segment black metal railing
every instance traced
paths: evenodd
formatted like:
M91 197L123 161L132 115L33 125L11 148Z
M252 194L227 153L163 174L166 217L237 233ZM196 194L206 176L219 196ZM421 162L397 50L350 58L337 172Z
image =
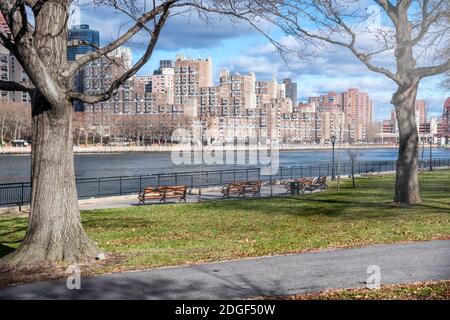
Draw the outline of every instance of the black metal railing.
M278 181L306 177L315 177L321 175L331 176L332 164L316 164L318 165L280 167L270 173L269 168L252 168L185 172L165 173L148 175L89 178L80 178L76 180L78 195L79 199L126 195L139 193L146 186L186 185L190 188L220 186L233 182L252 181L259 180L271 183ZM31 195L31 182L26 182L0 184L0 205L21 205L30 203ZM396 160L378 161L358 162L354 163L354 174L360 174L375 172L384 172L395 171ZM335 163L335 173L343 177L352 173L352 162ZM431 168L450 167L450 158L448 159L432 159ZM420 168L429 170L430 164L429 160L421 160Z

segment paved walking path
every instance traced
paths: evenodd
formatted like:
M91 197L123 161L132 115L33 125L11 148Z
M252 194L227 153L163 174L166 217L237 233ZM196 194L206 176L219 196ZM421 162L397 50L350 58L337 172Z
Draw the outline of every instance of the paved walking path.
M381 270L381 284L405 283L418 281L450 279L450 239L437 241L419 242L403 244L369 246L355 249L347 249L247 259L183 267L164 268L145 271L122 273L93 277L86 277L81 279L81 290L67 290L66 280L35 283L0 289L0 299L232 299L266 295L284 295L320 291L328 288L351 287L362 287L368 276L366 267L377 264Z
M138 205L137 195L133 195L129 196L89 199L79 201L80 210L89 210L104 209L121 208L132 207ZM272 187L268 186L262 186L261 191L261 197L266 197L287 195L285 185L273 185ZM221 187L217 187L215 188L205 188L202 192L201 201L222 201ZM192 193L188 193L186 197L186 202L191 203L198 202L198 191L196 190ZM145 205L159 204L158 201L153 200ZM176 200L168 199L167 204L179 202ZM232 196L231 199L227 199L224 201L229 201L239 199ZM247 198L254 198L251 196L247 196ZM320 192L318 189L313 192ZM242 200L242 197L238 198Z
M116 196L97 198L79 200L79 207L81 211L89 210L106 209L125 208L138 206L137 194L134 195ZM274 185L270 186L264 185L261 189L261 197L282 196L287 194L285 185ZM217 187L213 188L203 188L201 200L204 201L222 201L221 187ZM11 207L0 207L0 214L11 213L19 213L19 207L15 206ZM186 202L191 203L198 202L198 191L197 189L192 193L187 193ZM157 204L160 205L156 199L147 203L148 206ZM27 205L22 208L23 213L29 213L29 206ZM223 201L232 201L238 199L242 199L242 197L233 197ZM178 200L173 200L169 199L166 204L178 203ZM320 192L318 189L312 192ZM248 196L246 198L252 198L254 197Z

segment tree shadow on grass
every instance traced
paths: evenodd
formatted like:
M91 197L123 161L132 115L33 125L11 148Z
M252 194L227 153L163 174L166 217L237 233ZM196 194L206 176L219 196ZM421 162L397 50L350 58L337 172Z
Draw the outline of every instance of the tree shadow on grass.
M320 197L312 197L308 195L292 196L281 196L268 199L253 199L249 201L227 201L226 208L231 211L236 210L241 210L259 212L272 215L277 214L283 214L308 217L309 216L323 215L330 216L342 216L346 219L369 219L393 217L398 215L400 210L407 210L411 209L416 211L424 209L437 210L441 213L446 213L450 212L450 208L446 208L442 206L425 203L409 206L396 204L391 201L368 201L364 199L357 201L357 197L349 198L349 200L340 198L332 198L328 196ZM212 203L208 203L206 208L217 209L217 204ZM360 212L351 211L360 208ZM275 206L273 201L277 201Z
M14 251L16 249L12 247L11 247L1 244L0 245L0 258L1 258Z
M27 226L22 226L24 227L19 227L9 231L0 234L0 238L3 237L11 235L17 232L21 232L26 230L27 228Z

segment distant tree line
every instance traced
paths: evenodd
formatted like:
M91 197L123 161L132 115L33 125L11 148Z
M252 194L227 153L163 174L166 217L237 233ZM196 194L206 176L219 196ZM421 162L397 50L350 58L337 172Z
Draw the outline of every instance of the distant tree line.
M21 140L21 139L29 141L31 136L31 108L29 104L24 103L20 103L5 101L0 101L0 145L2 145L10 142L13 140Z

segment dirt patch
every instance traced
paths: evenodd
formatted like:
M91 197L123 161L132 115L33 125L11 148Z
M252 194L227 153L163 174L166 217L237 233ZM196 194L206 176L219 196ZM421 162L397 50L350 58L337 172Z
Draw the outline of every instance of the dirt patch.
M40 281L45 281L56 280L66 278L71 275L68 271L70 264L58 263L46 263L27 268L16 269L0 267L0 287L4 287ZM75 264L80 268L82 276L90 276L99 274L101 270L107 267L117 265L121 263L126 259L125 255L113 254L108 254L105 260L95 260L90 263L83 263Z

